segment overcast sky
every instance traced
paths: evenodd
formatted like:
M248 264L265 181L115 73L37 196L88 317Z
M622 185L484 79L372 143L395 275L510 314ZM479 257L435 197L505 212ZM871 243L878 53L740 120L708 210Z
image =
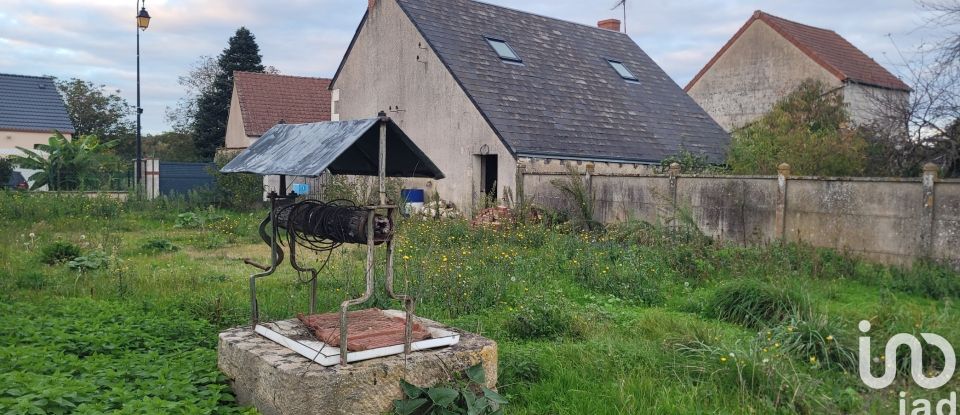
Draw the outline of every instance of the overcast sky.
M142 86L145 132L157 133L168 129L163 113L185 94L176 81L202 55L218 56L237 27L246 26L256 35L265 64L278 68L284 74L323 77L332 77L364 11L367 0L147 0L146 6L153 19L141 38L142 64ZM896 74L901 62L896 49L909 53L924 45L943 39L945 32L928 24L929 16L912 0L681 0L628 0L627 28L632 38L683 87L757 9L795 21L834 30ZM136 0L124 2L116 0L0 0L0 73L76 77L117 89L131 104L135 104L135 28ZM616 0L490 0L489 2L552 17L588 24L610 17L621 18L620 11L610 11Z

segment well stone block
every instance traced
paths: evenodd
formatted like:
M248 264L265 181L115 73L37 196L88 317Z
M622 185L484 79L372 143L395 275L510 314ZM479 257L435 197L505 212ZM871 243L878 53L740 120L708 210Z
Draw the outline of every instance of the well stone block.
M398 355L352 363L344 368L339 365L324 367L280 345L253 332L250 326L234 328L219 334L218 365L228 378L240 404L255 406L263 415L322 414L383 414L391 411L393 401L402 397L399 381L403 379L418 386L430 386L448 379L454 374L482 362L486 374L487 386L493 388L497 380L497 347L496 342L478 335L447 327L426 319L417 319L421 324L438 327L461 334L459 343L453 346L413 352L408 356Z

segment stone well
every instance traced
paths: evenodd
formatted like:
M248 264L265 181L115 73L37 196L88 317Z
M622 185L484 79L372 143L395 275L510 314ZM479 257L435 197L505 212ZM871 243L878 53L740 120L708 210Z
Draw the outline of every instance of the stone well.
M379 414L391 412L393 401L402 397L399 381L403 379L418 386L429 386L448 379L453 374L482 362L486 373L487 387L495 387L497 379L497 347L495 342L480 336L444 326L429 320L417 318L421 324L461 333L459 343L449 347L413 352L407 357L396 355L353 363L345 367L339 365L324 367L256 333L248 326L227 330L219 335L218 354L218 366L229 379L240 404L255 406L263 415L324 414Z

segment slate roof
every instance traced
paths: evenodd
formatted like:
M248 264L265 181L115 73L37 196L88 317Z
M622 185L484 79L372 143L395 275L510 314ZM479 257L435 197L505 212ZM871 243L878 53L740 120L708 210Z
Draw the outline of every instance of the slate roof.
M67 112L66 107L55 85L53 78L7 74L0 74L0 130L13 131L51 133L56 130L66 134L73 134L75 130Z
M729 137L650 57L625 34L468 0L396 0L509 149L516 155L635 162L657 162L684 149L708 155L713 162L722 162ZM502 62L486 41L485 36L506 40L524 62L520 65ZM607 59L619 60L639 78L639 83L630 83L621 78L608 63Z
M246 136L261 136L281 120L288 124L299 124L326 121L331 120L331 93L329 89L330 79L235 71L234 78Z
M815 27L787 20L758 10L687 86L687 91L695 84L742 34L750 26L757 21L762 21L798 48L816 62L841 80L895 90L910 91L909 86L834 31Z

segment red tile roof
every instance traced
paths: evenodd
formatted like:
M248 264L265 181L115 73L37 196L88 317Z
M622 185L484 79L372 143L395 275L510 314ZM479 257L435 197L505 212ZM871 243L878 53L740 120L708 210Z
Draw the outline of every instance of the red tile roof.
M910 87L879 64L834 31L801 24L768 14L758 10L684 89L688 91L738 39L753 23L759 20L765 23L820 65L843 81L848 81L896 90L910 91Z
M330 83L329 79L235 71L234 76L235 87L238 95L246 136L260 136L282 120L288 124L295 124L327 121L331 120L331 95L328 88Z

